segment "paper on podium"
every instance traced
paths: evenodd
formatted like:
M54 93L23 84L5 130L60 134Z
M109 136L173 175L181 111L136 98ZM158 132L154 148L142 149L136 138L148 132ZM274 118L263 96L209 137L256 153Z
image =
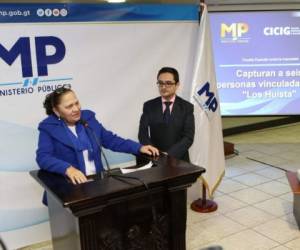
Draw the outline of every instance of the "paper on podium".
M149 163L143 166L136 168L122 168L120 169L123 175L124 174L134 172L136 171L148 169L152 167L153 163L150 161Z

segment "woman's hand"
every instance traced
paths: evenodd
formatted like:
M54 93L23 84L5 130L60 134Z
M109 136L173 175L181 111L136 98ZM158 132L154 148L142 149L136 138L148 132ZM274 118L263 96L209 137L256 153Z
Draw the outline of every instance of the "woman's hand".
M72 166L71 166L67 168L66 173L66 174L70 180L71 180L73 184L78 184L87 182L87 179L85 175L79 170Z
M159 154L159 150L156 148L150 145L144 145L140 148L140 152L148 155L154 156L158 156Z

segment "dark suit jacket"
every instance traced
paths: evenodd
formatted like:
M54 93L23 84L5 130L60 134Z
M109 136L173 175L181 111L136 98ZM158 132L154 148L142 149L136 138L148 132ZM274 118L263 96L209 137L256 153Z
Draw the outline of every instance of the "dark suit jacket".
M180 97L176 96L171 114L171 118L168 124L163 122L162 100L160 96L144 103L143 113L140 119L139 132L138 137L141 144L150 144L156 147L162 151L166 152L170 155L183 160L189 161L188 149L193 144L194 132L195 128L194 123L193 105Z

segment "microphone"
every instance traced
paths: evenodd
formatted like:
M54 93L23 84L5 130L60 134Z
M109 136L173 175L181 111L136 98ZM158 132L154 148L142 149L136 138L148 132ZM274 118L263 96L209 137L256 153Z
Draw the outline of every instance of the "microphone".
M108 175L110 175L111 169L106 156L104 152L101 148L102 148L100 140L97 136L94 130L89 126L87 121L83 119L80 119L79 122L81 124L86 128L90 130L94 139L95 139L97 146L100 152L100 156L102 155L105 161L105 162L107 169ZM100 179L104 178L103 177L101 173L100 174ZM101 156L100 159L101 161Z

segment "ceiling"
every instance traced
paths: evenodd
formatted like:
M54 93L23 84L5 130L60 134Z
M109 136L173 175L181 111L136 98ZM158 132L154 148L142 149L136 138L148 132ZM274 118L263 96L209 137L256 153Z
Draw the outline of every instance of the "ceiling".
M204 0L205 3L209 5L230 5L234 4L234 5L238 4L242 5L247 4L295 4L300 3L300 0ZM44 2L53 3L66 3L70 2L89 3L105 3L108 1L106 0L42 0L44 1L38 0L9 0L11 1L5 0L0 0L1 3L46 3ZM201 1L202 0L126 0L126 2L131 3L175 3L173 4L180 3L197 3Z

